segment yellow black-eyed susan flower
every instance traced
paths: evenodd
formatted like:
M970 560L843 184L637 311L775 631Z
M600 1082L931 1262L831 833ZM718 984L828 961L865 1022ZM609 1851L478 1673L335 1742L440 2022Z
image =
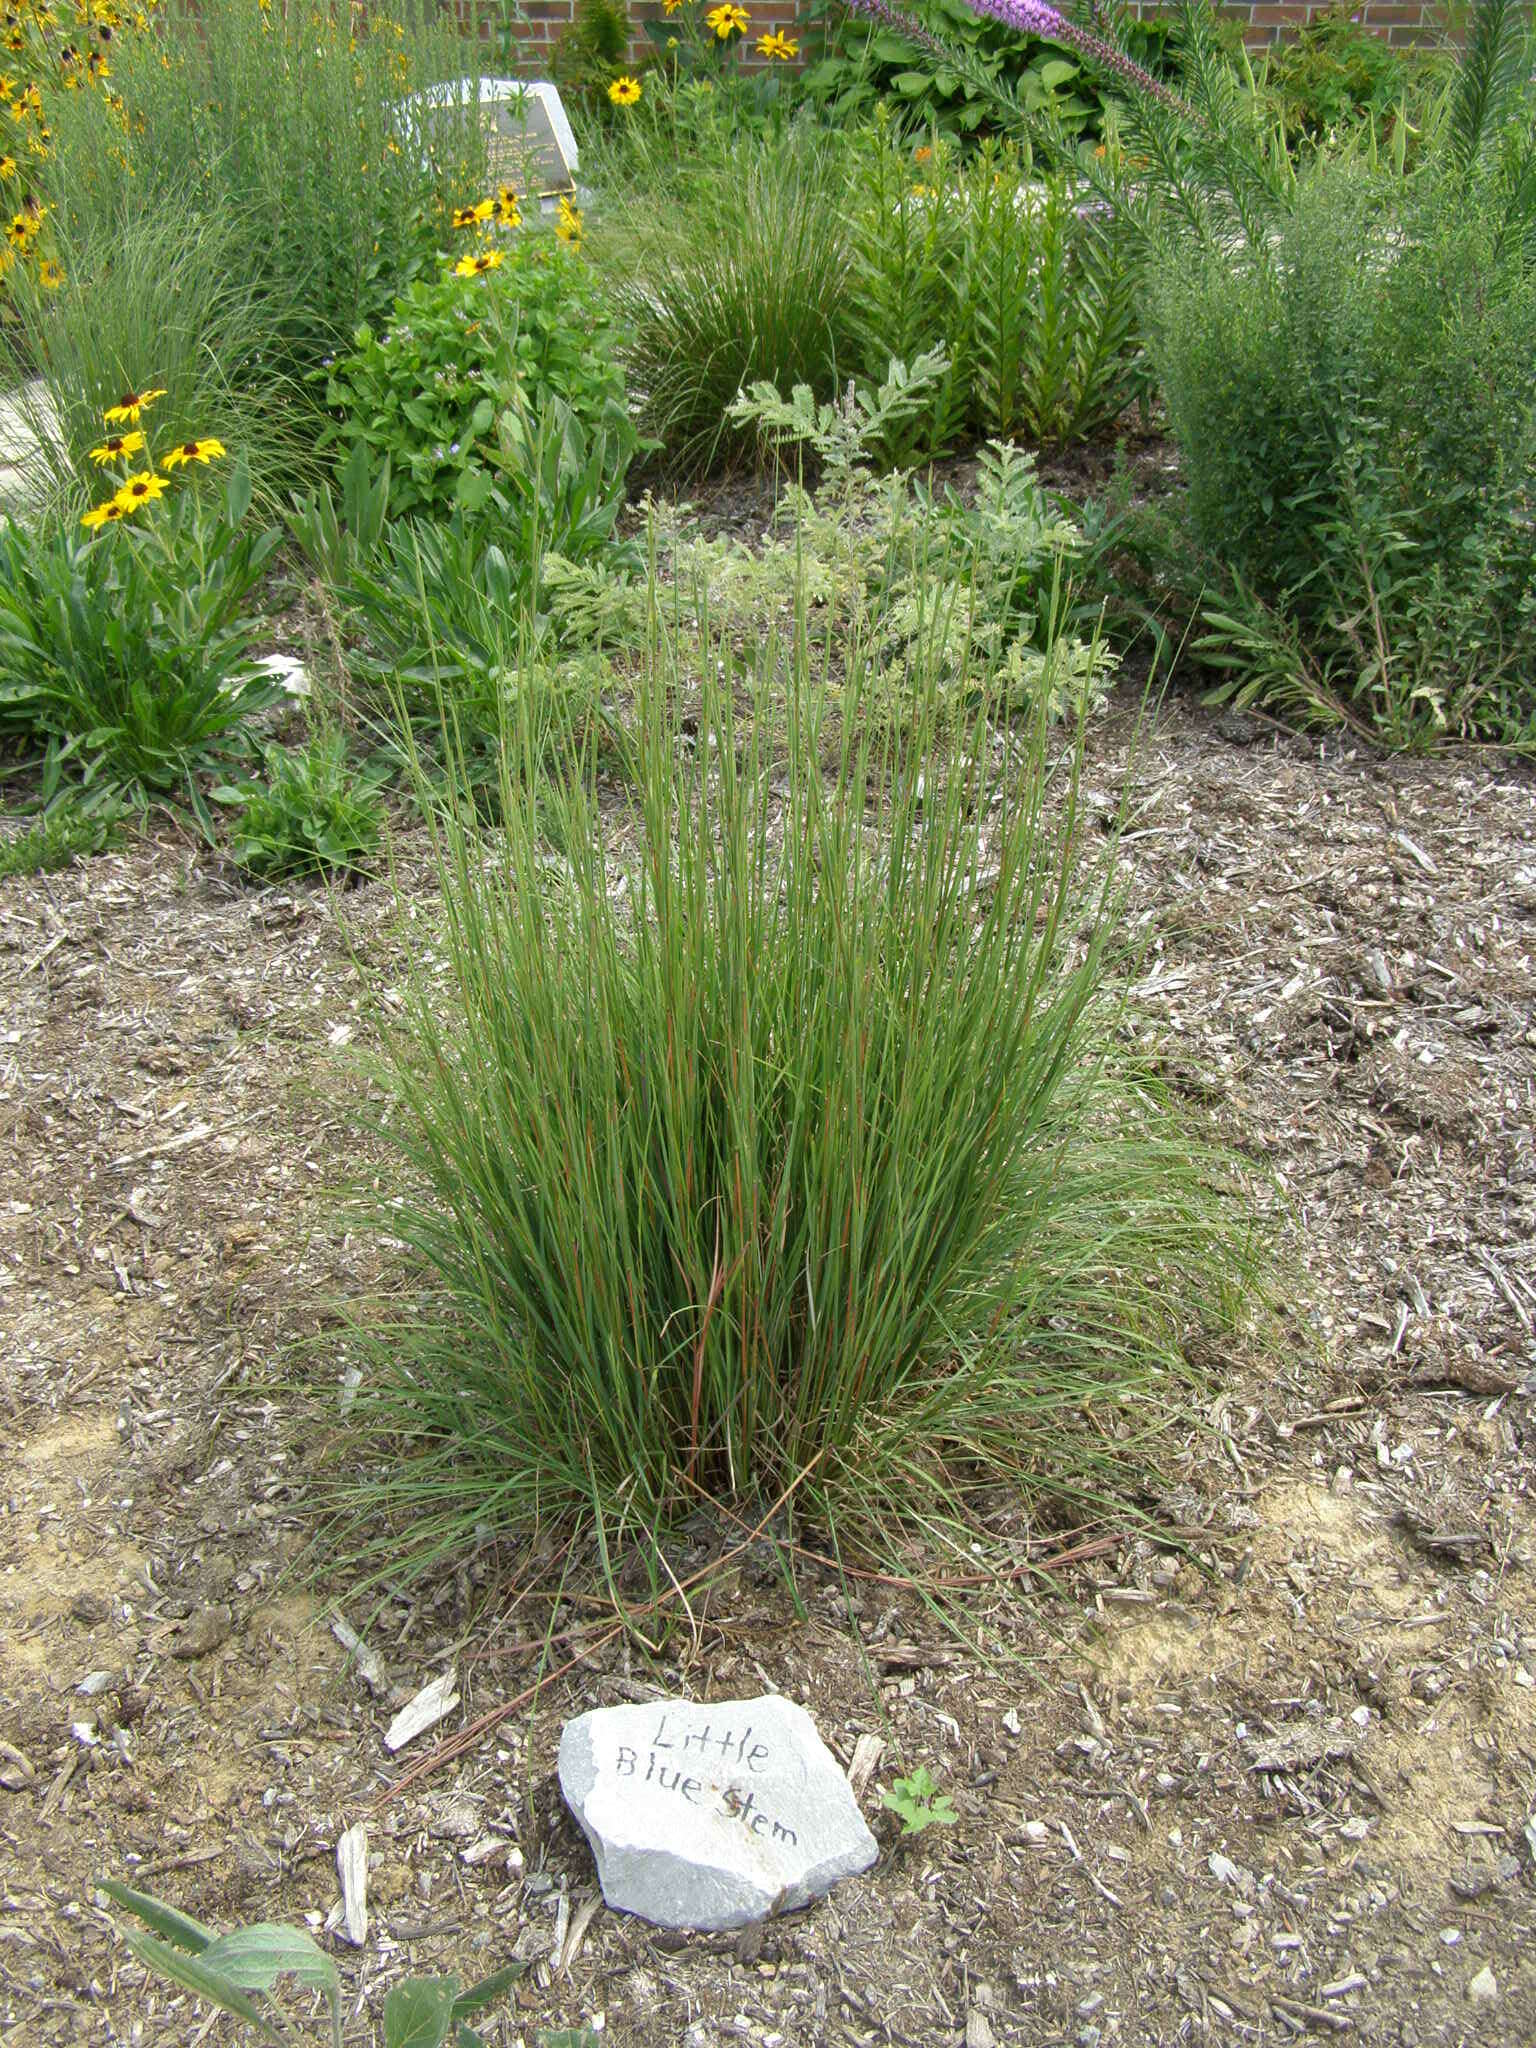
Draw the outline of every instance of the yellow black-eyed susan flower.
M772 60L791 61L798 53L799 45L782 32L775 30L758 37L755 47L759 55Z
M749 25L750 18L746 9L730 0L725 0L725 4L714 5L705 15L706 25L720 41L727 41L734 35L744 34Z
M17 163L14 156L7 154L0 154L0 180L9 181L17 175Z
M480 276L501 266L505 259L503 250L483 249L475 254L461 259L453 268L453 275L466 278Z
M153 472L141 472L126 479L115 494L113 502L125 513L131 513L157 500L168 489L165 479Z
M56 290L65 282L65 274L61 266L52 259L44 259L40 264L38 270L38 281L45 290Z
M103 416L106 423L136 425L142 412L165 394L164 388L153 388L142 392L128 391L113 405L105 409Z
M145 437L142 432L132 431L127 433L106 437L101 444L89 450L89 459L99 466L131 458L145 446Z
M90 509L83 515L82 523L87 529L96 530L109 523L116 523L124 517L124 511L115 497Z
M558 203L556 227L557 237L574 248L580 245L583 231L583 224L580 212L567 196L562 195Z
M5 227L5 241L13 248L26 250L37 230L37 218L25 212L18 212L11 217Z
M456 229L463 229L475 226L490 218L494 210L494 200L485 200L469 206L454 207L452 214L452 226Z
M164 457L162 465L167 472L194 462L205 465L226 455L225 445L215 437L207 437L182 443Z
M641 84L637 78L627 75L621 75L612 81L608 89L608 97L613 104L621 106L631 106L638 102L641 97Z

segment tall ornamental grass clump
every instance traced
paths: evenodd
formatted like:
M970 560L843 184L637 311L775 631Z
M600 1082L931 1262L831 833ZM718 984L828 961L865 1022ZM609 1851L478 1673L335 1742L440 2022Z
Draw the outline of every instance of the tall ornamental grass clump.
M636 149L622 159L635 182L611 185L593 241L594 254L612 281L619 322L629 333L624 362L643 428L659 441L665 462L683 473L704 471L719 457L743 454L751 446L727 423L726 412L740 390L758 381L809 386L820 399L829 397L847 366L846 244L841 222L842 163L835 139L798 123L762 134L711 125L701 131L703 144L696 160L659 158L653 169L668 166L659 184Z
M994 730L987 701L959 735L941 712L917 636L908 738L875 740L860 710L881 627L814 649L802 622L788 643L716 620L694 661L681 656L657 590L627 734L633 813L607 822L590 754L534 789L511 748L496 838L459 806L436 823L443 923L388 1035L381 1133L399 1157L378 1210L398 1289L363 1321L359 1417L368 1449L342 1496L342 1545L379 1568L422 1567L502 1533L585 1531L608 1564L713 1499L745 1518L794 1490L793 1509L879 1549L917 1531L975 1533L1000 1497L1100 1497L1143 1463L1186 1382L1181 1342L1195 1318L1229 1311L1249 1274L1248 1213L1230 1173L1179 1130L1128 1034L1110 864L1088 859L1080 748L1053 759L1046 717ZM788 701L788 729L751 709ZM835 662L840 720L822 715Z
M173 208L120 221L65 221L54 231L64 280L51 290L40 290L24 272L11 280L10 308L20 353L38 380L19 387L11 401L30 427L35 446L31 484L65 514L83 509L89 450L102 439L102 412L143 380L145 364L166 394L156 417L176 440L186 433L212 435L245 450L256 496L266 503L309 467L308 449L296 447L286 425L296 394L291 380L273 371L278 309L270 292L249 274L248 252L262 225L234 214L201 214L192 208Z
M256 0L203 0L194 17L159 19L154 33L119 41L113 69L114 96L60 93L53 109L53 156L42 172L45 194L73 244L106 249L112 235L145 218L171 219L191 231L210 218L232 220L241 227L232 280L260 298L264 374L301 376L380 311L445 241L451 203L485 183L485 144L475 119L446 111L429 136L414 132L398 111L401 99L419 86L475 73L475 49L458 36L450 16L325 7ZM100 312L110 321L113 302L104 290Z

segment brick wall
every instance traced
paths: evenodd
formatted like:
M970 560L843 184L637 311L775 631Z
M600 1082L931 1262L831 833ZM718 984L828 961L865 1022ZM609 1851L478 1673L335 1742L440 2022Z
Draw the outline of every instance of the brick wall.
M1245 44L1259 49L1283 39L1314 19L1331 11L1338 0L1238 0L1238 5L1228 1L1221 11L1242 23ZM1445 11L1431 0L1369 0L1351 10L1357 21L1394 46L1404 46L1436 38L1443 30Z
M521 76L548 75L548 52L573 19L574 0L520 0L524 21L513 28L514 45L522 52ZM741 0L750 15L750 30L733 63L753 70L770 65L788 69L776 60L759 58L753 46L759 36L776 29L800 42L795 0ZM643 25L648 20L665 19L661 0L630 0L629 13L633 29L630 50L636 63L654 58L654 46ZM452 0L453 11L467 33L472 32L478 20L481 37L488 40L493 32L491 18L471 0Z
M1257 49L1278 42L1336 6L1339 0L1228 0L1221 11L1242 24L1245 44ZM1443 32L1444 10L1437 0L1365 0L1352 11L1364 25L1396 48L1431 39ZM525 75L542 75L549 68L545 53L573 18L573 0L521 0L526 23L514 32L523 54L521 69ZM735 61L755 68L768 60L759 59L751 46L758 35L777 28L798 40L794 0L741 0L752 18L745 48ZM662 19L661 0L631 0L630 14L637 31L631 47L637 62L652 54L652 45L641 24L648 18ZM467 28L476 16L475 0L453 0L457 11ZM1152 15L1158 12L1157 0L1132 0L1137 14Z

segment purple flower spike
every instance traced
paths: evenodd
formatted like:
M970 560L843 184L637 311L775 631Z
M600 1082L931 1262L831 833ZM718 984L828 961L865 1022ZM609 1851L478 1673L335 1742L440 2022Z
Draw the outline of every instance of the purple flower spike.
M1127 84L1178 112L1187 112L1179 98L1109 41L1077 25L1043 0L965 0L973 12L990 17L1020 34L1052 41L1075 50L1120 76ZM883 0L842 0L847 9L887 26L919 47L951 62L954 53L920 23Z

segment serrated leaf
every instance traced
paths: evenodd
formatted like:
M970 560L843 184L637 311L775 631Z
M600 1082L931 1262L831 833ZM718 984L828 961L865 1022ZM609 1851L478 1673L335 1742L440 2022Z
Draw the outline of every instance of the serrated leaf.
M114 1878L99 1879L99 1888L123 1908L132 1913L168 1942L184 1952L197 1954L206 1950L217 1938L214 1931L174 1908L149 1896L133 1890Z
M457 1979L451 1978L410 1978L392 1989L385 2000L383 2015L385 2048L441 2048L453 2020L453 2008L457 1992Z
M138 1929L122 1929L126 1944L145 1966L216 2007L232 2014L257 2030L265 2040L280 2042L282 2038L244 1992L204 1964L201 1954L188 1954Z

